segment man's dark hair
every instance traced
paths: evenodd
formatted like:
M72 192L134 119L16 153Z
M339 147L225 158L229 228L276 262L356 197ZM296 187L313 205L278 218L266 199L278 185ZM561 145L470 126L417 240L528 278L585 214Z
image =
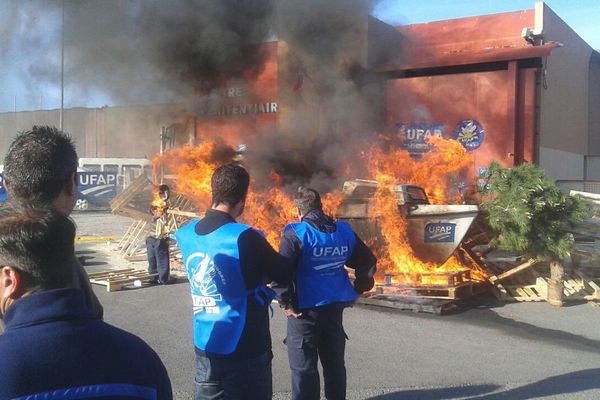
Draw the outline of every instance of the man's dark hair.
M24 289L49 289L67 287L72 278L72 266L74 255L75 224L70 218L52 210L36 209L6 205L0 209L0 267L7 266L13 267L22 273Z
M247 194L250 180L248 172L241 166L233 164L225 164L216 169L211 178L212 200L212 204L215 205L222 203L232 206L245 199Z
M56 128L47 126L34 126L31 130L18 134L11 144L4 160L4 176L8 187L9 199L39 207L45 207L51 204L65 187L71 184L74 174L77 170L78 159L74 144L70 137Z
M297 191L294 196L294 202L296 206L300 211L302 215L306 215L309 212L313 210L322 210L321 198L319 194L316 190L308 188L299 187Z

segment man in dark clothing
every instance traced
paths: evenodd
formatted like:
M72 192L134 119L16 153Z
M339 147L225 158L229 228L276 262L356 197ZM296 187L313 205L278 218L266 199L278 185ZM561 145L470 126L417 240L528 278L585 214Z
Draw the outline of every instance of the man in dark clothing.
M291 276L291 266L288 260L277 253L260 233L249 226L237 223L234 219L243 213L249 182L249 174L240 166L228 164L218 168L211 177L212 205L203 219L192 221L177 231L175 235L182 252L187 274L191 285L194 317L194 340L196 356L196 381L195 399L250 399L255 400L272 399L271 340L269 329L269 306L274 294L264 285L271 280L286 285Z
M34 126L31 130L19 134L10 145L4 161L4 181L8 196L8 203L17 206L28 206L40 208L51 208L67 216L71 213L77 199L77 171L78 159L74 144L71 138L55 128L46 126ZM81 289L84 294L86 305L95 318L103 319L103 309L91 287L87 273L74 255L71 262L72 268L72 276L70 286Z
M168 201L169 197L169 187L163 184L158 187L157 193L158 201L152 203L150 210L153 216L153 220L155 223L155 235L146 237L146 242L148 266L148 274L154 274L158 273L158 276L154 282L162 285L170 282L170 260L169 243L168 216L167 211L169 207Z
M165 367L155 352L139 338L94 318L85 303L81 289L67 287L71 280L74 249L75 225L69 218L58 212L29 209L16 210L9 206L0 210L0 317L5 321L5 332L0 337L0 399L47 398L160 399L172 399L171 386Z
M280 253L291 260L295 266L293 286L281 295L280 304L287 316L287 339L288 355L292 376L292 399L318 400L320 396L320 384L317 364L319 357L323 369L325 397L330 400L344 400L346 393L346 371L344 357L346 335L342 324L344 308L350 306L359 294L373 287L377 260L370 250L345 222L337 222L323 213L319 193L311 189L299 188L294 200L301 222L288 225L285 229L280 245ZM355 270L354 286L350 283L344 265Z

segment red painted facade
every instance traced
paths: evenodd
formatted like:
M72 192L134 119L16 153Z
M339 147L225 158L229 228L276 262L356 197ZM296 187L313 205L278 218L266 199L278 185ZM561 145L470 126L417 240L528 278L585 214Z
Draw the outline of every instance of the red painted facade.
M385 90L380 94L384 100L384 127L387 132L399 132L401 126L426 126L439 127L444 137L457 137L457 125L474 119L483 131L475 141L481 141L469 151L473 159L468 178L476 176L479 170L494 160L506 166L527 162L536 162L536 111L538 86L536 81L543 57L549 55L555 44L532 46L521 37L522 28L534 26L534 9L516 12L466 18L405 26L397 29L402 36L401 56L397 61L372 68L371 73L386 77ZM275 129L282 115L290 110L291 103L278 98L280 79L291 80L278 74L278 63L285 62L278 53L278 42L264 44L265 66L259 76L251 76L227 84L216 104L225 111L196 117L196 138L219 135L233 145L247 142L254 133Z

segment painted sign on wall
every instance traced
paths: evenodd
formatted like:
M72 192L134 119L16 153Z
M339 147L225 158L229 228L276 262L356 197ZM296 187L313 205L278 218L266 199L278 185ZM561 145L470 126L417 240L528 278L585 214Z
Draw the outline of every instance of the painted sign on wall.
M431 136L442 137L443 135L443 129L444 125L439 123L414 123L406 124L400 123L397 124L398 130L398 135L401 141L401 146L411 154L421 154L430 150L430 147L426 140Z
M480 147L484 140L484 130L481 124L477 120L470 119L459 122L455 129L453 136L454 139L460 142L467 151L472 151Z
M454 242L455 238L456 224L452 223L430 223L425 226L424 235L424 243L439 243Z
M109 201L115 197L117 193L117 174L106 172L95 172L81 171L77 173L78 179L78 197L75 208L80 210L95 209L102 209L109 208Z

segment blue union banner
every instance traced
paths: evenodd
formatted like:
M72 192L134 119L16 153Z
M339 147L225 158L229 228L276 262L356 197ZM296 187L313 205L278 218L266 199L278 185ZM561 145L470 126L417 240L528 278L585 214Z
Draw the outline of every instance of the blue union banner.
M407 124L399 123L397 125L398 131L398 135L401 140L401 146L411 154L421 154L429 151L430 149L427 139L432 136L443 137L444 124L438 123L413 123Z

